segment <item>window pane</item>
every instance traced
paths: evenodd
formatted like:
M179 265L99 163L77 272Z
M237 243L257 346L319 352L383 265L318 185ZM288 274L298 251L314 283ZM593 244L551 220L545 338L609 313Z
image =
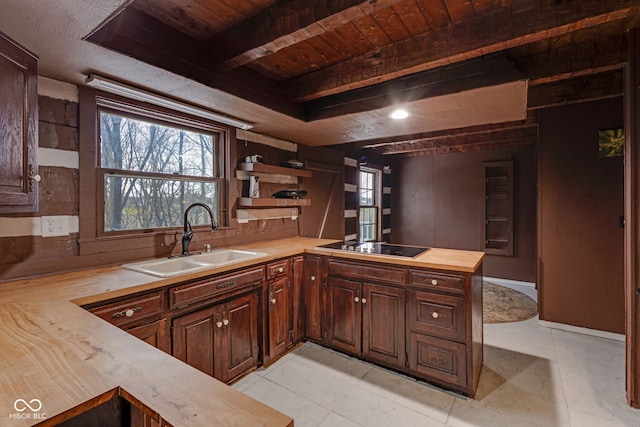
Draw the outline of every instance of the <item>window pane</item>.
M373 241L377 240L377 207L367 207L365 208L360 208L360 216L359 220L360 230L360 241Z
M190 204L196 202L204 203L211 207L215 215L218 211L217 201L218 182L199 182L169 179L161 179L113 175L109 174L104 177L104 231L110 231L144 229L182 226L184 209ZM190 212L189 219L192 226L211 223L208 214L203 208L195 208Z
M206 133L186 130L118 115L103 111L100 114L101 164L104 168L206 177L217 177L218 171L214 170L217 155L214 151L214 135Z

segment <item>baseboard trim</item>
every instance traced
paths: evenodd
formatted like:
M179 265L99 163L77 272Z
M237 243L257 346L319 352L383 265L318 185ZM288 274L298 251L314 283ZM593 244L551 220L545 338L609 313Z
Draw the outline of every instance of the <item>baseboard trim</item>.
M561 323L547 321L543 320L538 321L539 326L571 332L603 338L608 339L625 342L625 336L621 334L598 330L570 325Z
M525 286L533 288L535 288L535 283L531 282L527 282L508 279L488 277L486 276L482 279L499 285L512 285Z

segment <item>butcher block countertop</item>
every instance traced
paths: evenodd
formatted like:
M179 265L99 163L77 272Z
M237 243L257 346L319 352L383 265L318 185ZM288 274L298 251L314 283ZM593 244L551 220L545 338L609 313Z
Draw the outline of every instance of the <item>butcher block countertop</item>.
M163 279L114 266L52 275L0 283L0 376L2 383L0 390L0 426L31 426L62 413L115 389L122 389L174 426L293 426L292 418L264 405L93 315L79 306L164 287L200 277L307 252L410 266L472 272L480 266L484 254L480 252L433 249L413 259L329 251L313 248L336 240L302 238L292 238L237 246L233 248L266 252L264 257L220 268ZM36 398L41 404L40 410L32 413L22 402L31 402Z

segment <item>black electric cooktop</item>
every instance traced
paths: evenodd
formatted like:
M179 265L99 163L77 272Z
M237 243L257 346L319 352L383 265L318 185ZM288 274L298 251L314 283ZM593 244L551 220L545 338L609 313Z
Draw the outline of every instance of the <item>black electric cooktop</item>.
M339 242L318 246L318 248L323 248L369 254L388 255L412 258L417 256L429 250L431 248L389 244L381 242L364 242L347 241L343 242Z

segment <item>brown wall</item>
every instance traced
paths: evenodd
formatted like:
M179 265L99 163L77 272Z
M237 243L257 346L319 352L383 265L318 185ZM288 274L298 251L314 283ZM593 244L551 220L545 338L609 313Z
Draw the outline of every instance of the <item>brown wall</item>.
M540 319L624 334L624 285L623 230L619 225L619 216L623 214L623 186L624 172L623 157L598 158L598 130L623 127L623 100L618 98L543 110L539 114L540 138L540 231L539 252L541 261L540 294Z
M154 237L155 246L138 249L119 248L115 252L80 255L78 244L78 232L61 237L22 236L14 237L0 237L0 281L60 271L66 271L105 265L118 264L139 259L163 256L180 251L180 231ZM2 215L6 217L37 217L55 215L78 215L81 201L79 195L79 170L65 167L40 166L39 171L41 177L39 211L33 214ZM78 103L39 96L39 146L78 152L79 146ZM298 236L298 221L289 219L252 221L244 224L236 224L235 228L212 234L208 231L196 231L191 247L195 250L201 249L206 242L217 246L294 236ZM234 152L258 151L266 153L265 162L273 160L273 164L295 157L295 153L288 152L252 143L245 145L244 141L239 141ZM231 184L234 188L242 186L235 179L233 170ZM231 200L231 207L235 217L235 200ZM234 170L236 162L235 157L230 163Z
M536 153L534 145L517 148L423 156L393 158L392 169L394 183L392 197L392 241L396 243L469 250L483 250L483 227L484 161L504 160L513 159L515 180L514 191L514 253L513 257L492 255L485 256L484 275L530 282L536 282L535 256L536 252Z

